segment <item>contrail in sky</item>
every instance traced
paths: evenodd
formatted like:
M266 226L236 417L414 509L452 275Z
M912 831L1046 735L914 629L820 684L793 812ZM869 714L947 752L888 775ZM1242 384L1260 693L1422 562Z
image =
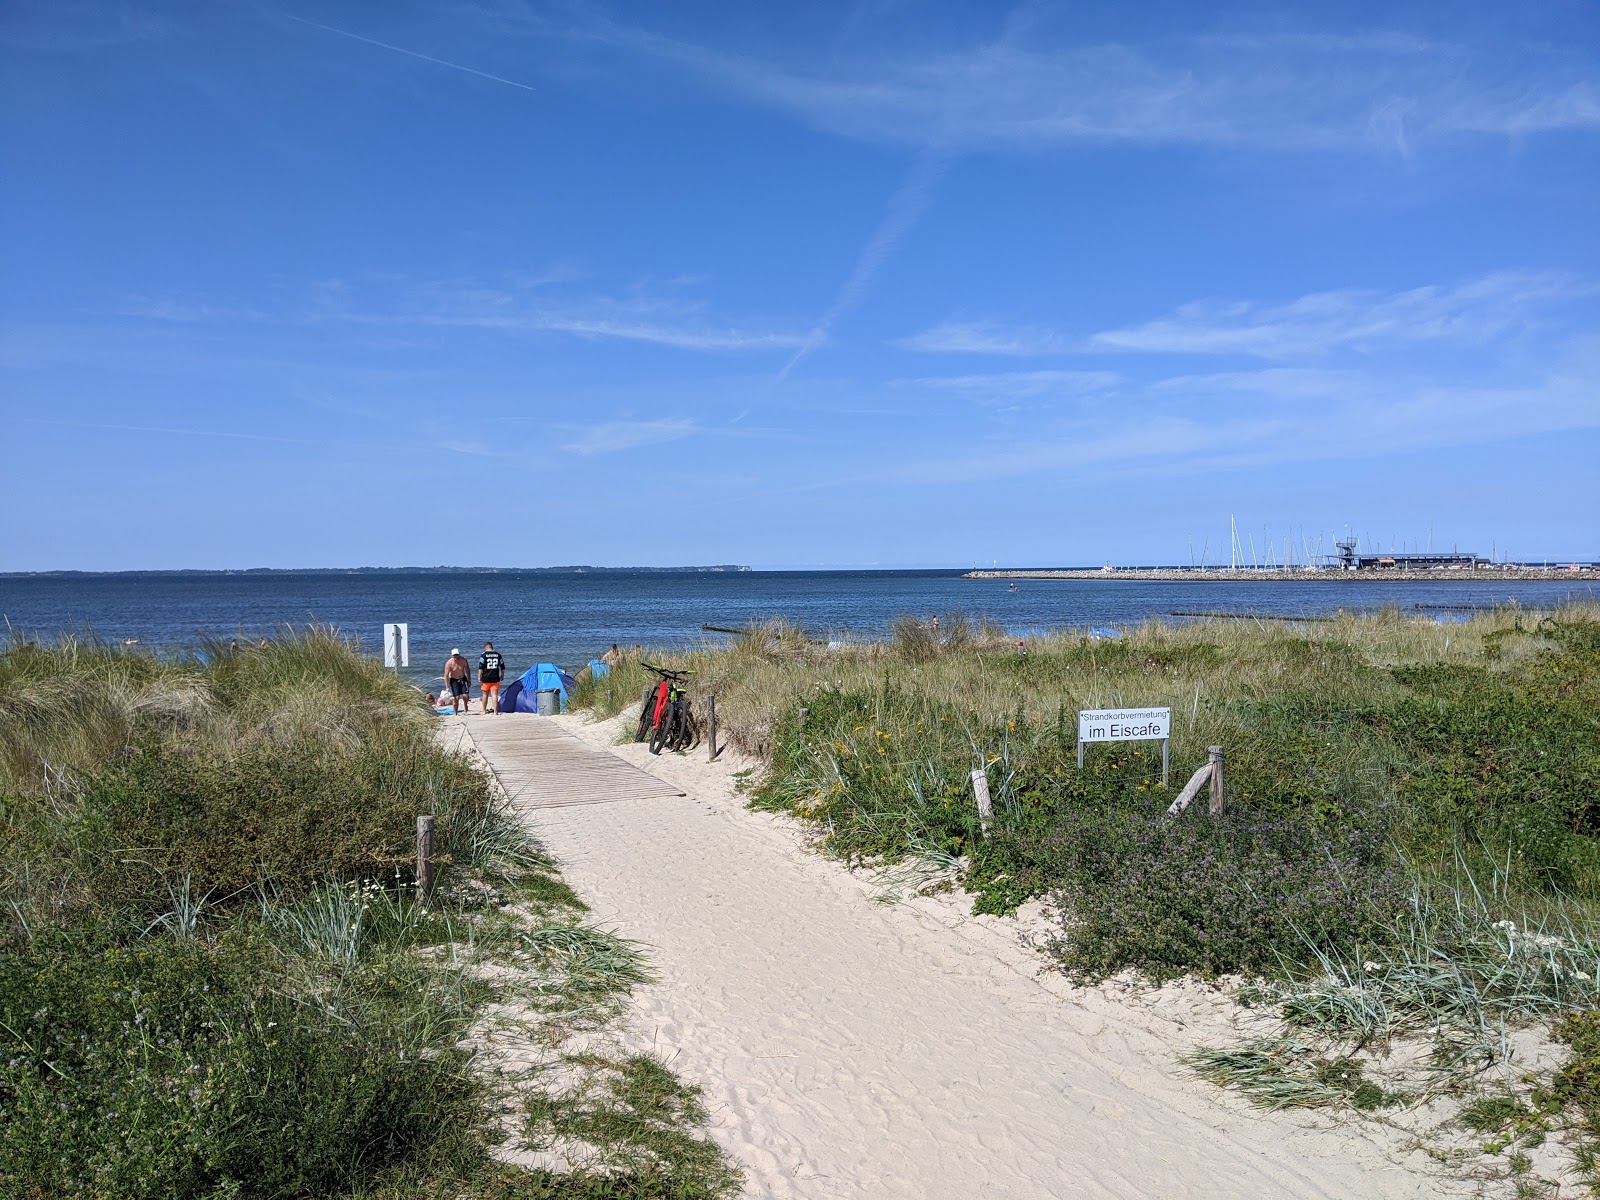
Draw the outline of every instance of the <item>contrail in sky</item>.
M946 169L952 156L947 149L936 143L925 148L913 163L905 181L890 200L883 218L863 249L852 273L838 293L833 304L814 327L804 343L779 372L778 379L784 380L799 362L825 341L833 325L860 301L867 287L899 242L921 216L937 183ZM1033 23L1036 5L1034 0L1023 0L1007 14L996 48L1020 41Z
M431 63L532 92L539 90L529 85L485 72L465 65L434 57L415 51L380 41L280 10L271 9L275 14L299 23L353 40Z
M812 329L804 342L779 373L779 379L786 378L797 364L825 341L833 325L860 301L867 287L902 238L921 216L936 184L945 171L950 156L940 149L928 149L919 154L905 180L889 201L884 216L864 247L851 274L838 292L832 305Z

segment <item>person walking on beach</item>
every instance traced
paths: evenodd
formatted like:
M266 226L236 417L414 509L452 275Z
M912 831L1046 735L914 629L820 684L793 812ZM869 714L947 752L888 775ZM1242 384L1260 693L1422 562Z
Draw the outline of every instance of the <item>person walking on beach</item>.
M494 649L492 642L487 642L478 664L479 681L484 713L499 713L498 700L504 663L502 655Z
M454 648L445 665L443 674L453 706L459 705L464 713L470 711L470 697L471 667L469 661L462 654L459 648Z

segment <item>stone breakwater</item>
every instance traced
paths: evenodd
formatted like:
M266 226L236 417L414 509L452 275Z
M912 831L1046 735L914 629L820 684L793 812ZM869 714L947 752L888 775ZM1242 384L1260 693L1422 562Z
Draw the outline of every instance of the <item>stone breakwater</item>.
M1567 566L1499 568L1468 570L1420 570L1380 569L1356 571L1261 568L1257 569L1143 568L984 569L963 573L965 579L1220 582L1396 582L1483 583L1525 581L1600 581L1600 567L1582 564L1576 571Z

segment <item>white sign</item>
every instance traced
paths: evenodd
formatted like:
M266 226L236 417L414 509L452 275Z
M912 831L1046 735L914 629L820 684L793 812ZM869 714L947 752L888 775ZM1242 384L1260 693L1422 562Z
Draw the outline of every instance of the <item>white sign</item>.
M409 654L408 625L404 623L391 623L384 626L384 667L409 667Z
M1170 738L1171 711L1169 707L1138 709L1080 710L1079 715L1078 740L1087 743L1137 740L1164 740Z

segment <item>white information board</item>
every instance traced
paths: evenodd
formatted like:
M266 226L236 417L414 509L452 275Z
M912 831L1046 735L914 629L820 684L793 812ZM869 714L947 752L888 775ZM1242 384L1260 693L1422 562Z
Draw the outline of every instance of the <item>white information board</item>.
M1171 707L1128 709L1081 710L1078 715L1078 739L1082 742L1107 742L1137 740L1164 740L1170 737Z
M403 623L390 623L384 625L384 666L390 668L409 667L409 658L408 624Z
M1169 777L1171 707L1121 709L1079 710L1077 764L1080 771L1084 765L1084 744L1089 743L1116 742L1138 740L1162 740L1162 784L1167 784Z

